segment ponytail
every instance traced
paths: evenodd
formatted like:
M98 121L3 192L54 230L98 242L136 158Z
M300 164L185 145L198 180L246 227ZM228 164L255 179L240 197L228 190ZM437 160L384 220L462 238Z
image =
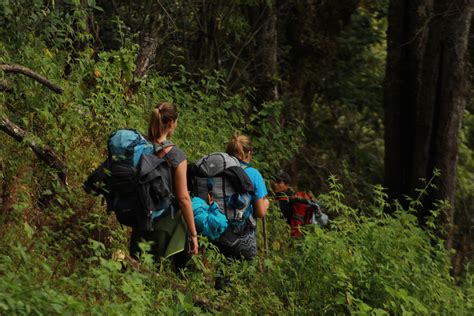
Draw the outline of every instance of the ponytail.
M244 135L240 135L236 133L232 137L227 146L227 148L226 152L230 155L234 156L240 160L245 160L249 153L253 151L253 147L251 142L249 138L248 137Z
M168 128L170 123L174 121L178 118L178 114L177 109L175 104L168 102L162 102L153 109L151 113L149 122L148 131L148 139L153 142L160 138Z

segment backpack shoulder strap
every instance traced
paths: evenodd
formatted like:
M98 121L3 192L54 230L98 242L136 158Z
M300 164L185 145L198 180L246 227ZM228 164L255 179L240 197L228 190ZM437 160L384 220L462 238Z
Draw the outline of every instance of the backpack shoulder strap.
M311 200L306 192L298 191L289 197L290 202L293 203L297 203L308 204L308 200Z
M174 146L174 143L170 140L166 140L162 142L157 144L154 143L153 146L154 146L154 150L155 154L160 152L166 148L173 146Z

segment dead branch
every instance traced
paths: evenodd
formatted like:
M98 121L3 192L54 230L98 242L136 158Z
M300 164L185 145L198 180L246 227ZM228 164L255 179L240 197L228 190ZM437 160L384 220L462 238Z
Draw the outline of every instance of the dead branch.
M0 64L0 70L2 70L7 73L19 73L29 77L37 81L50 89L55 92L61 95L64 91L61 87L53 83L44 77L36 73L30 69L26 67L16 64Z
M32 140L27 139L27 133L21 128L12 122L6 117L2 116L0 119L0 129L14 139L19 142L25 142L27 146L31 148L38 158L44 162L53 169L57 171L59 177L63 183L67 185L67 180L66 165L62 160L49 146L37 143Z

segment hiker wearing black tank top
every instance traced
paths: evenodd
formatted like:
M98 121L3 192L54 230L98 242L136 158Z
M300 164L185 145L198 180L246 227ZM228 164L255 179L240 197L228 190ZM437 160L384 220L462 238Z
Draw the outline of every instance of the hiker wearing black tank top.
M146 231L133 228L132 233L130 247L130 253L137 257L140 251L138 245L140 241L152 241L151 252L156 262L161 258L172 257L176 267L182 267L189 255L198 253L198 243L191 202L187 186L186 174L187 172L187 161L185 153L175 145L170 142L169 139L173 133L177 126L178 118L178 114L175 103L163 102L155 107L151 113L148 131L148 139L157 147L163 146L162 150L157 152L158 156L167 160L171 169L173 181L173 194L176 198L176 211L166 216L158 217L153 223L154 231Z

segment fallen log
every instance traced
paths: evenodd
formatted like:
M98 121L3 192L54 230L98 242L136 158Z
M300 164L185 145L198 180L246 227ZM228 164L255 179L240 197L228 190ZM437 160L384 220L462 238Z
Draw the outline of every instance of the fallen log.
M67 170L66 165L60 157L54 152L52 148L46 145L38 143L33 140L29 139L26 132L21 128L17 125L12 122L6 117L2 116L0 119L0 129L7 134L17 141L26 143L27 146L31 148L36 155L40 159L56 171L63 184L67 184Z
M37 81L50 89L55 92L61 95L64 91L61 87L53 83L44 77L38 74L32 70L26 67L16 64L0 64L0 70L2 70L7 73L17 73L22 74L31 78Z
M24 142L27 146L31 148L38 158L56 171L63 184L67 185L67 170L66 165L60 157L55 153L51 147L37 142L29 138L26 132L22 128L15 124L6 116L2 115L0 118L0 129L18 142ZM18 73L29 77L37 81L58 94L62 94L64 90L60 87L32 70L26 67L16 64L0 64L0 70L1 70L7 73ZM0 91L7 91L11 88L7 82L3 81L0 84Z

